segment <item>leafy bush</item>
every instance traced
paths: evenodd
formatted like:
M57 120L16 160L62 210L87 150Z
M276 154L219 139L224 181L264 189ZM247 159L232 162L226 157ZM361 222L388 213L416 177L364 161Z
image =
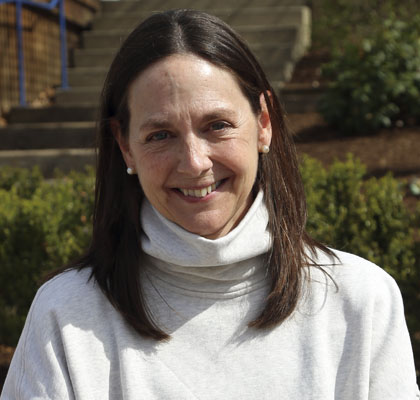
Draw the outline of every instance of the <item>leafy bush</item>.
M17 168L11 167L2 167L0 170L0 189L3 189L7 191L11 190L12 188L15 190L19 197L26 198L31 198L33 194L40 184L43 179L40 169L36 167L32 169Z
M323 67L323 75L331 81L325 94L320 102L320 111L328 123L347 133L373 131L383 127L397 126L418 121L420 116L420 15L408 22L404 22L393 18L385 20L371 37L361 41L347 42L344 46L333 51L331 61Z
M2 285L0 293L0 343L8 345L15 345L20 334L28 310L40 281L45 273L65 264L79 255L89 242L93 195L93 174L74 174L49 181L43 180L38 170L31 171L19 169L0 169L0 187L6 189L0 189L0 281Z
M311 0L313 17L312 32L312 37L313 49L320 50L342 47L342 43L351 40L357 41L371 35L373 31L383 24L383 21L393 14L399 19L405 21L411 21L413 17L420 12L420 3L416 0L334 0Z
M316 239L340 249L357 254L381 266L398 280L404 280L415 273L414 268L415 261L414 252L414 217L409 214L403 203L402 189L400 183L389 174L379 179L373 178L364 181L365 167L358 161L349 156L345 162L334 162L327 171L319 161L309 158L304 158L301 171L306 190L309 220L307 226L308 230Z

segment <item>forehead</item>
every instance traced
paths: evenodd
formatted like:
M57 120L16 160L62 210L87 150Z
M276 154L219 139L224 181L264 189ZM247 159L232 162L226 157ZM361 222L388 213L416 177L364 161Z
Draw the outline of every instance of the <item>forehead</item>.
M229 103L239 107L248 102L241 89L234 74L192 54L177 54L165 58L150 66L145 70L134 80L129 89L129 101L130 107L134 107L138 110L147 110L157 107L163 108L178 105L206 105L211 106L216 103Z

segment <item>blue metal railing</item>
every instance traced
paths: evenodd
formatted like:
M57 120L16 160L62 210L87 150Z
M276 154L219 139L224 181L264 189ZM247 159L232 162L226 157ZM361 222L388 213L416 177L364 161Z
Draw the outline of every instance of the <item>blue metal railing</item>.
M9 3L15 3L16 9L16 21L17 43L18 61L19 83L19 99L20 105L25 106L26 102L25 74L24 65L23 38L22 11L23 5L47 10L51 10L58 6L59 10L60 40L61 75L61 89L68 89L67 68L67 53L66 30L66 22L64 6L64 0L52 0L48 3L40 3L29 0L0 0L0 4Z

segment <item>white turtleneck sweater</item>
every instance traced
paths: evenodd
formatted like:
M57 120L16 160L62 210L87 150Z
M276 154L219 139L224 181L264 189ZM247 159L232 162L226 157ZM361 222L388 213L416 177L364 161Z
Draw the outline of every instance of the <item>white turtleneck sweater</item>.
M143 249L147 256L141 272L147 300L155 320L172 338L166 343L140 337L111 305L93 280L88 281L90 270L64 272L40 287L33 303L11 365L1 399L71 399L98 400L110 399L185 400L200 399L377 400L415 400L418 396L411 346L404 318L401 295L393 279L380 268L365 260L347 253L337 252L340 262L333 266L329 258L321 255L318 260L335 280L339 290L319 269L311 268L311 276L298 307L289 319L275 328L262 331L246 327L261 311L269 286L262 258L270 247L270 237L267 231L267 213L260 193L248 213L238 226L226 236L215 240L209 240L185 231L160 215L146 201L142 207Z

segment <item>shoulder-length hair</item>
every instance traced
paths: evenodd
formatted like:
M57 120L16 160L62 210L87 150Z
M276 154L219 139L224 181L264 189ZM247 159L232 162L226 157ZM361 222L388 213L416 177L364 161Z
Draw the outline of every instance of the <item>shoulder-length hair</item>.
M129 123L128 91L131 84L145 69L157 61L174 54L193 54L229 71L234 75L256 114L260 112L260 94L263 93L268 107L273 133L270 153L260 157L254 191L262 189L269 214L269 228L273 245L266 258L268 272L271 279L271 289L260 315L248 325L258 328L266 328L281 323L293 312L300 297L304 272L317 248L329 254L329 250L309 237L305 232L306 216L306 203L293 140L285 125L282 109L275 92L258 62L244 41L224 22L209 14L192 10L174 10L153 15L140 24L127 38L114 58L103 87L98 126L98 153L92 242L85 256L74 266L79 268L92 267L92 275L113 305L139 334L159 340L169 338L168 334L157 326L148 310L142 291L139 270L142 266L140 207L144 195L137 177L126 174L126 166L112 130L112 121L119 121L122 136L127 136Z

